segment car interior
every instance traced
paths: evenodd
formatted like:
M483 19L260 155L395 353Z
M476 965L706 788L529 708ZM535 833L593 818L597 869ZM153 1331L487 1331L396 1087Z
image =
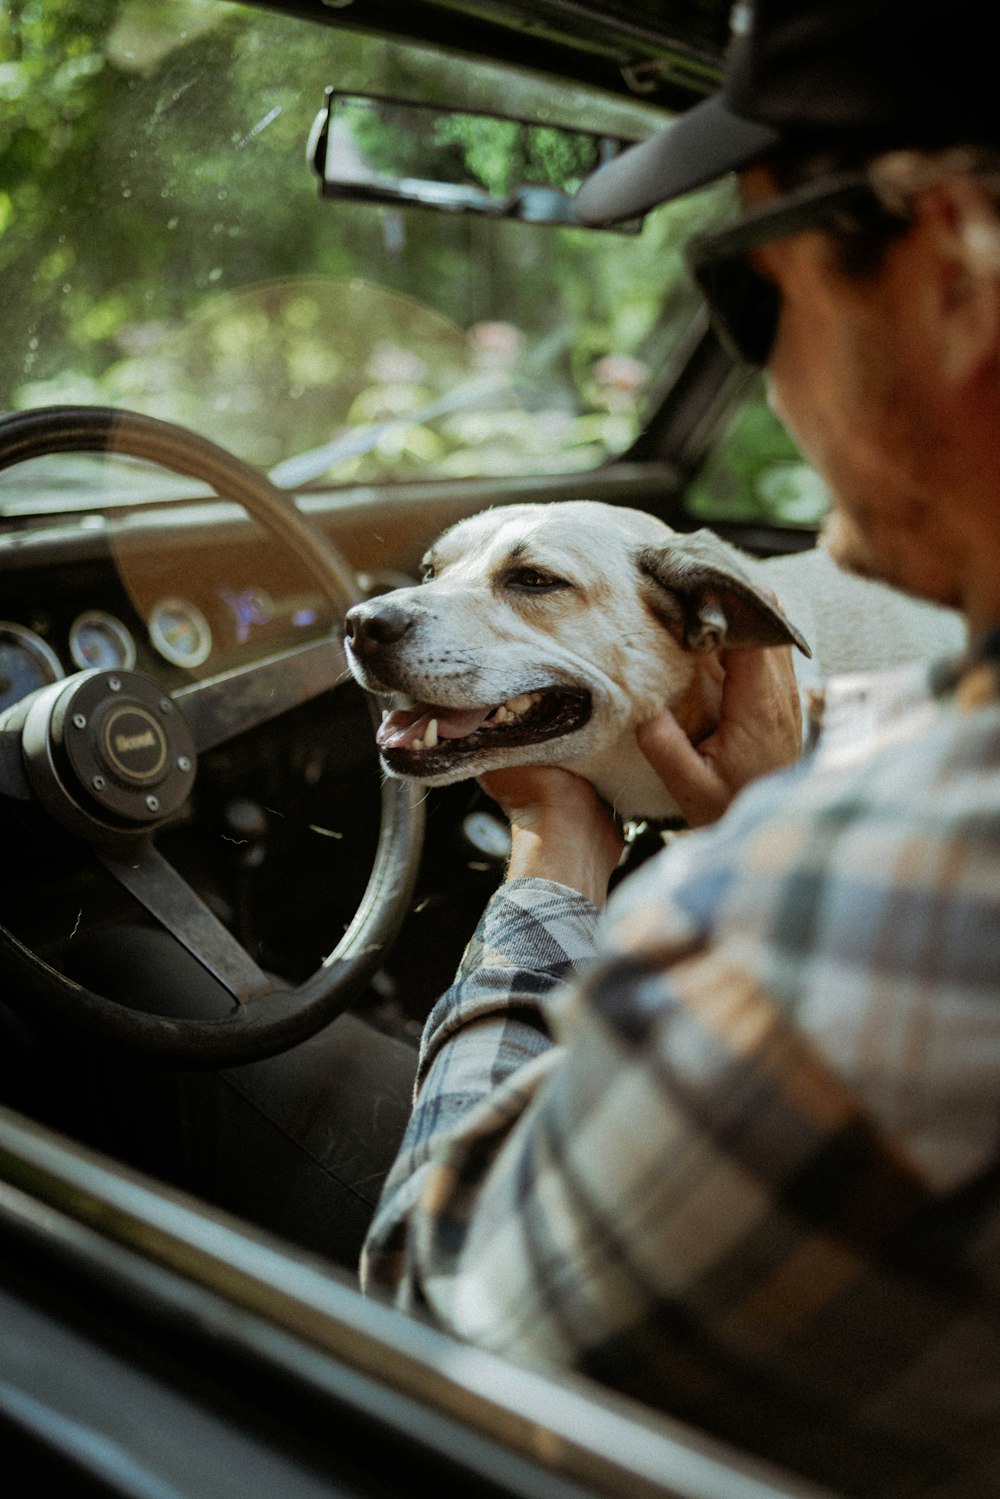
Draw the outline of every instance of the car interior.
M502 873L508 840L502 815L473 781L428 790L382 775L373 739L381 707L350 680L342 644L349 605L419 579L423 551L452 521L513 500L591 499L650 510L681 531L708 525L749 552L769 556L813 546L826 497L769 410L759 380L736 366L714 336L683 264L683 241L732 210L731 185L713 187L612 232L577 224L572 195L590 169L703 97L718 79L729 5L658 0L95 0L17 4L0 17L0 263L6 295L0 373L0 1293L6 1307L0 1431L29 1469L63 1493L407 1493L426 1483L454 1493L808 1495L807 1484L578 1380L516 1370L358 1295L354 1273L364 1218L334 1229L272 1186L266 1129L248 1126L238 1181L178 1172L168 1119L179 1086L211 1127L207 1077L251 1069L337 1023L351 1043L339 1095L363 1176L398 1138L421 1029ZM620 878L663 845L663 829L636 822Z

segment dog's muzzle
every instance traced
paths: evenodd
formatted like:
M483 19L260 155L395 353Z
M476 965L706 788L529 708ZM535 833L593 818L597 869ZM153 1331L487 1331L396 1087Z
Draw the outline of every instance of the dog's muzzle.
M589 692L577 687L544 681L499 703L438 704L419 701L386 715L376 739L385 768L401 776L430 777L453 774L462 761L490 752L541 743L576 731L588 721L593 707ZM404 606L387 596L354 606L345 617L348 654L360 682L376 690L396 691L400 684L396 648L413 631L415 616Z

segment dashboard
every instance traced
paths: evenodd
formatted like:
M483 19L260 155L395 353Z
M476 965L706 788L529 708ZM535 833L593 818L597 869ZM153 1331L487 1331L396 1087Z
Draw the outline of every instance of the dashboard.
M196 511L182 523L175 509L161 528L151 516L136 520L82 517L72 524L0 533L0 712L41 687L82 669L136 670L152 676L169 690L335 628L339 622L305 566L240 516L212 534Z
M65 627L63 619L54 624L51 609L31 606L25 613L28 623L0 618L0 712L38 688L59 680L72 670L133 670L139 654L138 638L143 641L144 658L151 650L169 666L190 670L202 667L217 650L217 636L203 608L182 594L166 594L153 601L144 620L127 622L104 607L84 607ZM282 612L265 588L252 584L237 589L222 583L214 590L213 603L231 611L227 636L244 646L260 628L272 625ZM319 606L298 604L284 612L293 630L307 629L321 618Z

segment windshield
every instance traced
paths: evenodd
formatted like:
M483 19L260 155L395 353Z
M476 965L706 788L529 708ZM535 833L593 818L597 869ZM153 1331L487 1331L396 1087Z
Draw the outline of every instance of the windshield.
M0 409L83 402L125 407L189 425L294 487L403 479L567 472L595 467L629 446L699 305L679 257L684 238L719 209L719 195L702 195L650 216L640 234L593 233L412 208L323 201L306 153L310 130L328 86L425 99L638 138L663 123L662 113L513 73L216 0L66 0L58 6L14 6L0 16L0 266L5 288L5 328L0 350ZM133 500L148 480L121 475L115 480ZM89 464L78 458L73 479L86 490ZM8 510L20 484L6 485Z

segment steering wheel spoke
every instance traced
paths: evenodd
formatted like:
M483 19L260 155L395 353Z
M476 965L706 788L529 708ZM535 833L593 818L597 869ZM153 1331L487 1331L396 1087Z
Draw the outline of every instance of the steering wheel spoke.
M239 1003L276 991L278 986L257 964L170 863L158 852L149 840L123 846L100 847L95 850L98 861L167 930L210 972Z
M172 697L185 717L199 754L275 718L337 686L350 675L341 641L331 636L286 650L176 690Z

